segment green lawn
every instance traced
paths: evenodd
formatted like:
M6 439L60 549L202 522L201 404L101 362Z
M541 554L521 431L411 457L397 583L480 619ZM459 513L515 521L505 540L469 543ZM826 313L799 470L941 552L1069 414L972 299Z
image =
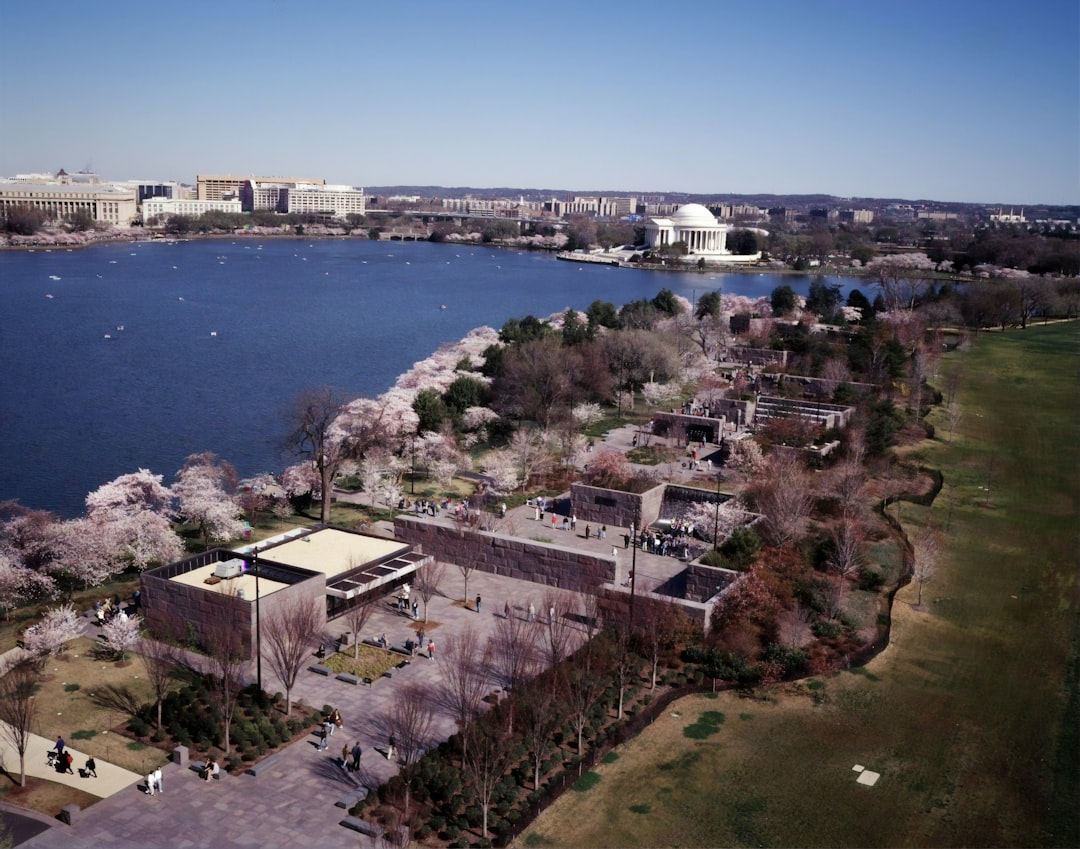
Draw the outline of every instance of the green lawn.
M966 376L961 395L965 415L953 443L946 442L948 427L938 427L939 438L915 447L913 459L943 470L947 487L932 509L904 505L903 520L910 534L926 521L949 525L938 575L924 590L924 609L913 608L918 587L908 586L897 595L891 646L866 668L819 678L815 684L774 688L755 701L725 693L716 698L695 697L675 704L612 763L597 767L602 780L586 792L564 795L518 842L530 846L1080 846L1077 668L1080 417L1080 326L1069 324L980 336L971 352L948 354L942 369L963 367ZM729 718L700 740L684 733L711 710ZM882 774L875 787L856 784L855 764Z

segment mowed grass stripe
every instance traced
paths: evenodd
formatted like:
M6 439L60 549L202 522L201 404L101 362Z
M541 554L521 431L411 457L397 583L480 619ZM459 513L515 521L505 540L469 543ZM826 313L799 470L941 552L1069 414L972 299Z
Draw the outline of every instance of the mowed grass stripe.
M946 356L941 369L964 367L964 418L952 444L939 420L939 437L910 451L911 459L943 470L947 485L932 509L903 504L902 520L912 534L927 520L944 529L944 557L936 579L924 591L924 610L914 610L917 587L907 586L896 599L892 645L866 669L823 678L826 701L815 707L809 685L774 688L756 702L729 693L681 700L599 772L604 779L586 794L568 794L541 817L520 843L533 846L1079 846L1076 679L1078 609L1077 578L1080 417L1080 329L1075 323L979 337L971 352ZM725 722L707 739L690 739L683 732L709 710L752 721ZM874 788L856 784L855 763L882 774Z

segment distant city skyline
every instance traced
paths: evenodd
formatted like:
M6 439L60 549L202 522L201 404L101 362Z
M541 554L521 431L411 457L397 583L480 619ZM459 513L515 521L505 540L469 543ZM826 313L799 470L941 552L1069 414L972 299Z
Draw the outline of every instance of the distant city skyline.
M901 3L783 0L687 2L668 7L632 0L523 5L493 2L311 3L194 0L182 6L157 6L121 0L84 4L0 0L0 40L6 60L0 91L0 175L89 168L108 180L147 178L194 183L197 174L303 175L356 186L460 186L703 194L804 194L1019 205L1080 203L1080 5L1074 0L911 0Z

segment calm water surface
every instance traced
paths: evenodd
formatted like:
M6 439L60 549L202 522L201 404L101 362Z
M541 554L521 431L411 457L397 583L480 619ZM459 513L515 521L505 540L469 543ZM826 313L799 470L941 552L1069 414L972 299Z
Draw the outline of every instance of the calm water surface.
M758 297L783 282L804 293L811 278L737 274L659 273L559 262L549 255L453 245L252 239L110 245L75 251L0 252L0 497L70 516L81 514L87 493L121 474L147 467L170 482L188 454L210 450L233 463L243 477L293 463L282 444L288 402L306 386L333 385L351 397L380 394L414 363L481 324L499 328L509 317L546 316L569 307L584 309L597 298L619 305L669 289L690 299L712 290Z

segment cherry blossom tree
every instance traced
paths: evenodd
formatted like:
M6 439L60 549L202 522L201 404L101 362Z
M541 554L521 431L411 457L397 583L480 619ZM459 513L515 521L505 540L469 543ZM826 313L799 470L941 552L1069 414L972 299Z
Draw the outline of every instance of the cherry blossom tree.
M585 402L574 405L571 411L572 418L579 427L586 428L602 419L603 415L603 410L599 404L591 402Z
M24 650L43 664L48 658L62 654L68 643L81 635L81 621L73 606L68 603L46 611L41 621L30 626L23 632L22 641Z
M52 597L55 592L55 581L49 576L28 568L18 563L12 553L0 548L0 619L6 619L10 611L19 605L32 600Z
M143 622L139 616L134 616L123 618L116 616L101 626L101 638L106 648L115 655L117 660L124 660L128 652L134 649L140 643L140 630Z
M490 478L494 491L501 493L513 492L521 483L518 464L514 455L508 450L503 449L489 452L484 458L481 468L484 475Z
M927 273L935 270L935 263L923 253L889 255L878 257L870 261L866 267L873 277L874 283L880 290L884 298L887 310L891 312L902 310L913 310L919 301L934 284L933 280L927 278Z
M190 455L177 475L177 481L173 488L178 504L178 513L183 520L196 525L206 548L212 542L222 542L234 539L242 533L243 525L239 518L241 509L233 493L237 482L235 472L230 464L218 461L215 455L208 453Z
M145 511L149 511L162 515L168 515L172 501L172 494L162 482L162 475L156 475L146 469L140 468L138 472L123 475L91 492L86 499L86 512L89 517L101 513L132 515Z

